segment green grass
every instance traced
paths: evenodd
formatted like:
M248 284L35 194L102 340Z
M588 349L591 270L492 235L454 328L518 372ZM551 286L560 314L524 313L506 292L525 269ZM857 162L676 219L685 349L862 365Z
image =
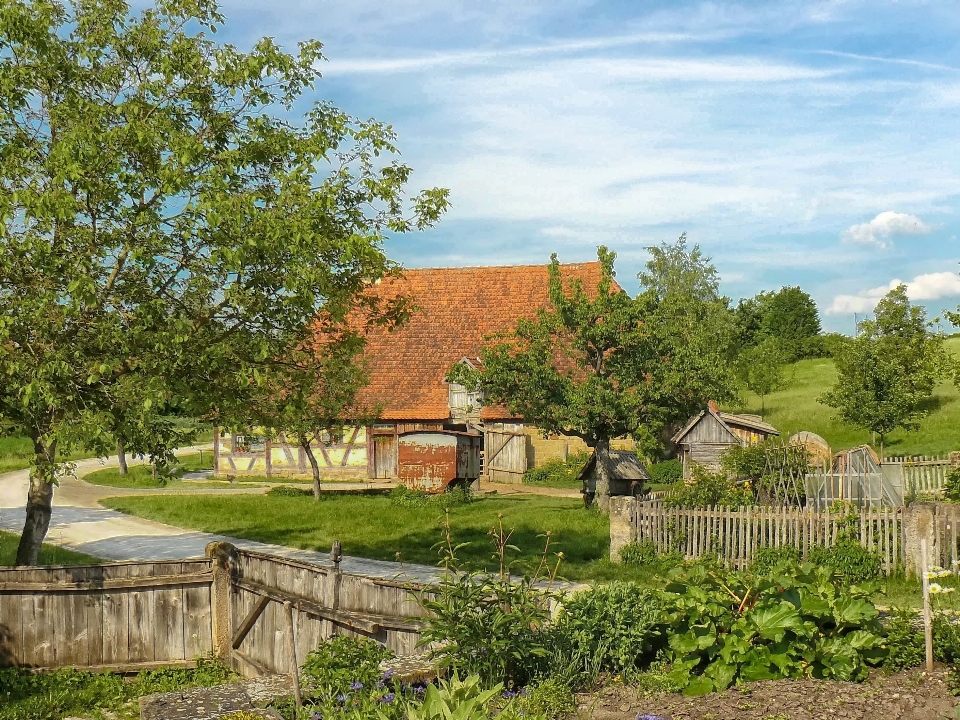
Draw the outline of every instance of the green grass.
M787 389L770 395L765 400L764 419L775 426L786 437L800 430L812 431L822 436L830 445L834 452L870 442L872 434L836 420L834 409L817 402L817 398L832 387L837 377L833 359L807 359L788 367L788 374L792 373L793 382ZM885 454L889 456L904 455L937 455L960 449L960 392L950 381L938 385L929 404L930 415L920 422L920 428L915 431L896 430L885 440ZM760 399L748 391L740 407L731 409L735 411L761 414ZM946 340L946 348L956 356L960 356L960 338L950 338Z
M43 544L38 561L40 565L70 565L93 564L103 562L98 558L66 549L50 544ZM14 566L17 548L21 536L0 531L0 566Z
M178 478L169 479L165 484L154 478L152 466L145 464L136 464L128 461L129 474L121 475L119 468L113 467L100 470L85 475L83 479L87 482L97 485L122 488L156 488L176 486L184 486L183 482ZM177 458L176 470L179 474L213 468L213 452L204 452L201 460L201 453L182 455Z
M2 436L0 440L0 474L29 468L33 457L33 447L29 438L17 436ZM69 452L59 454L59 460L64 461L71 461L91 457L89 452L80 449L76 449Z

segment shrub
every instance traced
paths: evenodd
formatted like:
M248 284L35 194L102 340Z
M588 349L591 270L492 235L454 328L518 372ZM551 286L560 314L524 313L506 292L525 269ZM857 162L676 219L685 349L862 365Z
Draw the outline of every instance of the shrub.
M518 716L525 719L530 718L543 718L543 720L563 720L572 714L576 708L575 700L570 688L562 682L554 678L548 678L521 690L511 702L510 709Z
M785 545L777 547L764 547L758 548L751 563L750 570L755 574L761 575L768 574L777 567L784 564L798 564L801 559L800 551L794 546Z
M656 546L652 541L637 541L629 543L620 549L620 557L623 563L628 565L643 566L659 569L666 569L671 568L683 562L683 555L677 552L663 553L658 553Z
M815 678L862 681L866 676L866 666L881 663L886 653L877 610L869 598L876 587L842 587L828 568L818 568L809 563L802 566L779 566L772 574L759 577L744 573L711 571L699 565L673 571L663 597L667 606L668 660L672 663L671 678L684 685L686 694L701 694L723 689L738 681L810 676Z
M808 561L831 570L842 581L851 584L858 584L877 579L880 575L882 566L882 559L876 552L866 549L857 542L850 539L840 539L831 547L818 546L811 548L808 557Z
M735 509L755 504L753 492L746 485L730 480L724 472L711 472L699 466L694 466L692 482L668 493L664 500L665 506L669 508L702 508L720 506Z
M523 475L522 482L526 484L544 484L556 486L573 486L577 484L579 474L590 457L589 453L572 453L564 460L556 458L548 460L541 466L528 469Z
M943 490L945 498L952 502L960 502L960 467L951 470L944 481Z
M594 676L600 672L631 673L650 661L660 647L662 636L662 602L656 594L634 583L615 582L577 593L565 599L557 624L557 631L568 644L572 664Z
M681 480L683 473L681 461L674 459L665 461L661 462L649 466L648 471L650 475L652 483L659 484L672 484Z
M885 624L886 644L888 652L883 664L884 672L891 673L922 665L925 659L925 644L922 631L916 627L918 617L916 611L909 609L898 609L894 608L890 617Z
M313 492L312 489L292 486L288 485L279 485L269 489L266 494L270 496L287 497L293 497L312 496Z
M364 638L339 636L321 642L317 648L309 653L303 662L301 673L313 697L326 700L351 693L351 687L359 684L367 688L373 688L383 675L378 668L381 661L393 657L393 653L375 641Z
M722 472L729 477L740 479L758 480L763 476L766 469L767 453L767 448L763 443L745 446L735 445L724 451L721 456L721 464Z

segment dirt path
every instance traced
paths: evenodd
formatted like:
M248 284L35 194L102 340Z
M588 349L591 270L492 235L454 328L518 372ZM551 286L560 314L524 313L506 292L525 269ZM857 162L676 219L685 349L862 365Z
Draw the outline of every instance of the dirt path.
M527 494L556 497L560 497L582 499L582 495L579 490L536 486L537 485L521 484L499 483L482 480L480 486L482 492L495 492L499 495L508 495Z
M786 680L752 683L743 687L699 697L686 698L681 695L670 694L652 698L642 698L628 688L611 688L600 694L580 697L580 717L595 720L633 720L646 716L663 720L938 720L957 718L960 699L951 694L945 671L941 669L928 676L918 669L888 676L876 671L864 684L811 680Z

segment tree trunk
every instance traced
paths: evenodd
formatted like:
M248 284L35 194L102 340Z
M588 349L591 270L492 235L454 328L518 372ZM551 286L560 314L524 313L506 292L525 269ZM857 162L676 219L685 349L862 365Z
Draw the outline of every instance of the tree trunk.
M119 465L119 470L121 475L127 475L129 471L125 455L125 447L122 439L117 439L117 450Z
M41 438L34 438L34 462L30 472L30 482L27 501L25 522L16 557L16 566L38 565L39 553L50 524L55 475L56 439L45 447Z
M303 450L310 464L313 478L313 492L315 500L319 500L321 496L321 483L319 466L313 451L309 438L300 436L300 445Z
M609 459L609 439L603 439L597 441L595 449L596 460L595 471L597 479L596 482L596 501L603 512L608 513L610 502L610 479L607 467Z

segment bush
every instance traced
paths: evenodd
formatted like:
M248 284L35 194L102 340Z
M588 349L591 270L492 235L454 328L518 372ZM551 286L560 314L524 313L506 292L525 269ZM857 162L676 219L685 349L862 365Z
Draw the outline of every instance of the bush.
M269 489L266 494L270 496L285 497L293 497L312 496L313 493L312 488L305 488L286 485L279 485Z
M682 563L684 559L682 554L677 552L663 553L658 553L655 543L648 541L637 541L629 543L620 549L620 558L624 564L638 566L645 566L659 569L670 568Z
M888 653L883 665L884 672L891 673L922 665L925 659L925 644L922 631L916 626L918 618L916 611L909 609L899 609L893 608L891 616L885 624L886 644Z
M577 593L565 599L557 624L557 631L570 649L572 664L594 677L601 672L632 673L653 659L662 642L662 602L656 594L634 583L616 582Z
M728 477L743 480L751 480L756 481L763 477L766 470L767 454L767 446L762 444L744 446L734 445L723 452L721 456L721 464L722 472Z
M711 472L699 466L694 466L692 482L668 493L664 499L665 506L669 508L704 508L718 506L736 509L754 504L754 496L752 490L745 485L731 481L724 472Z
M528 469L523 475L522 482L526 484L544 484L552 486L575 486L578 482L578 477L583 468L590 458L590 454L581 452L570 454L565 461L555 458L547 461L541 466Z
M681 480L683 474L682 463L676 459L666 460L649 466L648 471L651 478L651 483L658 484L672 484Z
M576 708L575 700L570 688L562 682L554 678L549 678L521 690L511 702L510 709L518 716L522 718L543 718L543 720L563 720L572 714Z
M954 468L949 473L944 481L943 492L946 499L952 502L960 502L960 468Z
M867 549L854 540L848 539L840 539L831 547L818 546L811 548L808 558L809 562L830 570L843 581L850 584L858 584L877 579L881 575L882 559L876 552Z
M754 574L761 575L769 574L777 567L784 564L798 564L801 559L800 551L794 546L785 545L777 547L764 547L758 548L751 563L750 569Z
M392 652L375 641L363 638L339 636L321 642L318 647L307 655L301 669L301 676L308 688L312 697L322 700L329 700L339 696L348 695L357 684L367 688L373 688L382 676L378 665L384 660L394 657Z

